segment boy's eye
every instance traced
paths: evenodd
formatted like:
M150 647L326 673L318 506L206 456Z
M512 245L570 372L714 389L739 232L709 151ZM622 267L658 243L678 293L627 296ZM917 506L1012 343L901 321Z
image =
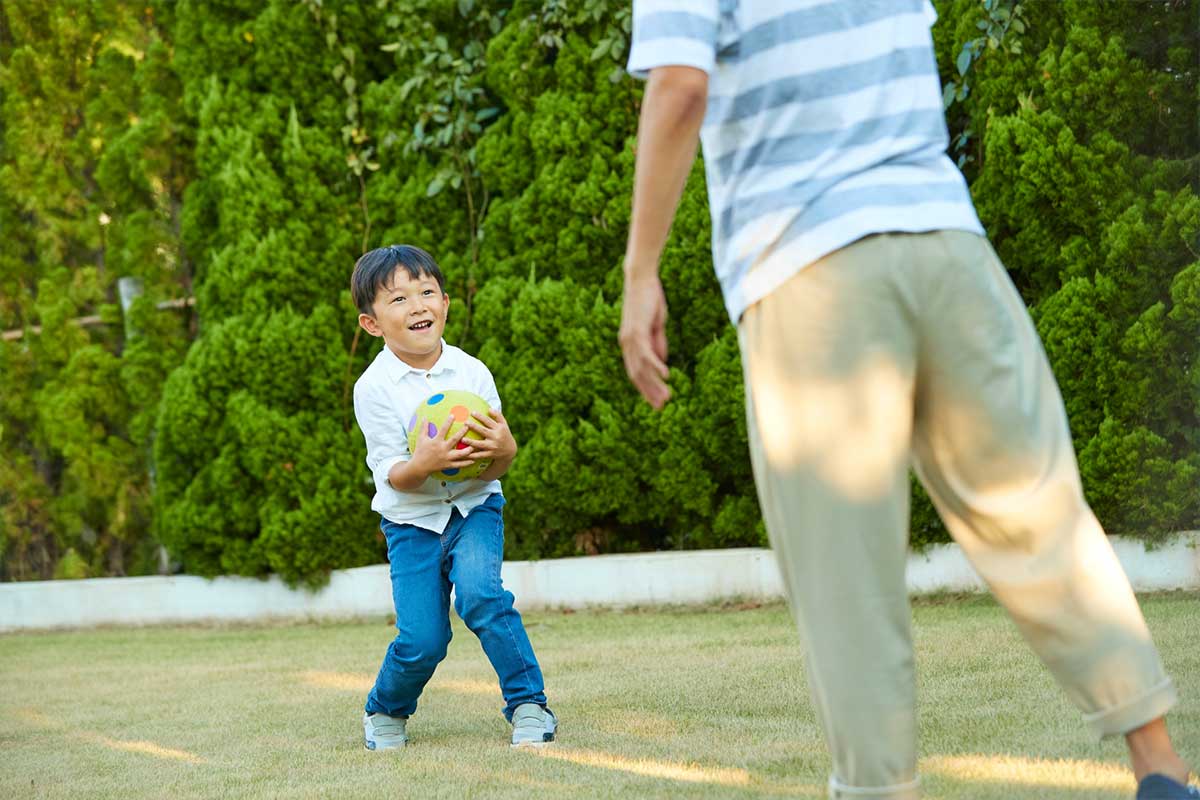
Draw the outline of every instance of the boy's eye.
M393 298L392 302L394 303L403 301L405 299L402 295L397 297Z

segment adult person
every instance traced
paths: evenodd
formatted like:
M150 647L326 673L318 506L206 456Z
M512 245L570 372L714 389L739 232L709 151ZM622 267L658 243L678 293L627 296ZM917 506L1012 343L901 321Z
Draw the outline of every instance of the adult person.
M1126 577L1083 495L1061 396L1025 307L984 235L962 176L945 154L948 142L932 40L933 8L920 0L861 1L635 0L630 72L648 79L640 117L632 220L626 256L621 344L628 376L656 409L668 401L665 299L657 267L684 183L702 141L711 212L714 263L730 317L737 327L745 377L751 453L760 503L806 652L809 683L832 756L831 797L917 798L914 662L904 571L908 544L909 466L912 462L952 535L1097 734L1126 736L1141 798L1186 798L1189 769L1173 749L1163 717L1177 700Z

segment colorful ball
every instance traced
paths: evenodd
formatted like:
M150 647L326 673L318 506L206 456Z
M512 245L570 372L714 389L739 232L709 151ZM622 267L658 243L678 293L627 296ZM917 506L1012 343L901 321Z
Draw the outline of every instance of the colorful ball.
M462 428L473 412L486 416L490 407L486 400L470 392L457 390L449 390L433 394L418 407L408 427L408 441L410 452L415 452L420 432L424 428L430 438L445 434L445 425L449 419L451 426L449 435L452 439ZM430 476L441 481L456 482L476 478L492 464L491 459L484 459L469 467L435 472ZM469 429L464 439L482 439L480 435ZM467 445L460 442L459 448L464 449Z

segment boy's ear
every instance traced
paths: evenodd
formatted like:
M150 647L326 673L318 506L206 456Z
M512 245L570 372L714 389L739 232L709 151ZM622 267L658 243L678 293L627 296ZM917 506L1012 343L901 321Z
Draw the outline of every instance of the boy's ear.
M377 337L382 337L382 331L374 317L367 314L360 313L358 320L360 327L371 335Z

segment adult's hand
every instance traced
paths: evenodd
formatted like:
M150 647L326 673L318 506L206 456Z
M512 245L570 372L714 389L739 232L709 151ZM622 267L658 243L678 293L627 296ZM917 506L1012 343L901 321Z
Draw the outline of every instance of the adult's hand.
M626 372L633 383L649 404L657 410L663 408L671 393L666 381L668 374L667 360L668 348L665 327L667 316L667 303L656 269L650 273L641 275L626 274L623 298L622 319L619 336Z

